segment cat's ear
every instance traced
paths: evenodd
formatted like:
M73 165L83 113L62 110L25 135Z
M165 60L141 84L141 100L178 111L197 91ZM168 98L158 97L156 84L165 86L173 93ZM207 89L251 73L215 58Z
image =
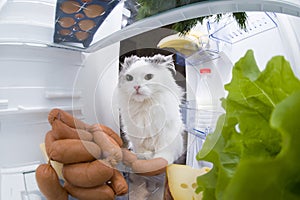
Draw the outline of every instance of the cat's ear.
M155 63L164 65L170 69L176 74L176 71L174 62L173 58L173 54L166 56L159 54L155 55L152 58L154 62Z
M166 56L165 55L166 60L166 64L169 69L171 69L176 75L176 71L174 62L173 58L173 54L170 55Z
M128 69L133 63L140 59L138 56L134 55L133 55L129 57L125 57L124 62L120 65L122 66L122 70L124 69Z

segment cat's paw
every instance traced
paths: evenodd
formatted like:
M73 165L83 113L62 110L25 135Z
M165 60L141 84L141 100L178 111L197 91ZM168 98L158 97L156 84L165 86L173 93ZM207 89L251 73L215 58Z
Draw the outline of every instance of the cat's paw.
M154 154L153 153L152 151L144 151L146 152L142 153L143 157L147 160L152 159Z
M166 160L167 160L168 164L172 164L174 161L174 156L172 152L167 152L163 153L157 153L153 155L153 158L162 158Z

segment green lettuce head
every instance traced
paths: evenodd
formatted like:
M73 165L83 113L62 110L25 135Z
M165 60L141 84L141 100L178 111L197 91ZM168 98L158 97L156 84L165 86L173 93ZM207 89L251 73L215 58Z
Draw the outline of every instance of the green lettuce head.
M228 96L221 101L226 113L219 118L215 132L209 135L206 140L201 151L197 154L197 159L209 161L213 163L213 169L205 175L198 177L197 181L198 185L196 192L203 191L203 200L212 200L216 199L233 200L262 199L266 200L287 199L300 199L300 192L295 188L300 188L300 167L296 158L300 156L300 123L298 122L300 117L300 82L295 76L288 62L281 56L273 57L268 63L264 70L260 71L256 63L253 55L253 51L249 50L244 57L239 60L232 69L232 81L224 87L228 92Z

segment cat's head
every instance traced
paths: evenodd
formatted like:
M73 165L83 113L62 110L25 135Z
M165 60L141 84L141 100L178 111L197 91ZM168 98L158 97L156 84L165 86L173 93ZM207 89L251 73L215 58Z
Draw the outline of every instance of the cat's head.
M133 56L125 58L120 72L119 83L119 87L123 94L127 95L130 99L139 102L141 102L147 99L153 98L154 95L164 92L168 90L173 90L169 87L173 87L175 81L170 70L170 69L175 72L175 68L173 60L172 55L166 56L158 54L151 57L143 57Z

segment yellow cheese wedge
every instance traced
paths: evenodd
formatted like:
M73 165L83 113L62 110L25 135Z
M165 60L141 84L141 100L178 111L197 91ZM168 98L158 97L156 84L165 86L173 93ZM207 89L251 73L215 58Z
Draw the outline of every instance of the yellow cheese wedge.
M201 200L202 198L202 193L196 194L195 191L197 185L196 181L198 176L200 176L206 173L211 169L207 167L204 167L200 169L195 169L186 165L172 164L167 167L166 173L170 192L174 200Z
M51 166L53 167L57 174L60 179L64 180L62 173L63 164L52 160L50 160ZM48 162L49 160L48 156L46 152L45 143L41 143L40 146L40 148L42 152L45 162Z

